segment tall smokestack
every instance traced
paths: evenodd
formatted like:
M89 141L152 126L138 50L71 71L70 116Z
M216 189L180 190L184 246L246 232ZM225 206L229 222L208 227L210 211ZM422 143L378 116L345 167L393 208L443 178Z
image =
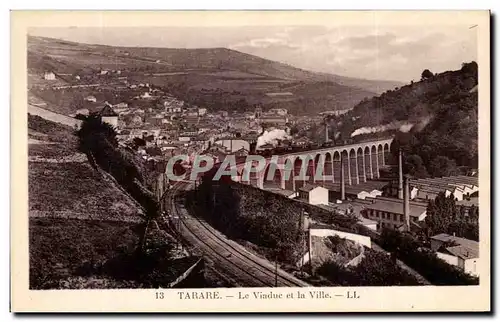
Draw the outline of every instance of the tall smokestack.
M328 125L325 121L325 142L328 142L329 140Z
M404 207L403 212L404 210L405 227L408 232L410 229L410 206L409 201L410 197L409 186L409 180L407 176L404 176L404 189L403 193L404 197Z
M341 167L340 175L341 177L341 200L345 200L345 188L344 163L344 158L341 153L340 159Z
M399 149L398 156L398 170L399 174L398 187L398 197L399 199L403 199L403 170L402 153L401 149Z

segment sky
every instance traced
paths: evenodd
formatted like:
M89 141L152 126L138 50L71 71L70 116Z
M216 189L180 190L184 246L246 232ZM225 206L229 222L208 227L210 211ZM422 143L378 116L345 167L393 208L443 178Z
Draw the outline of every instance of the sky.
M269 59L282 62L308 70L358 78L401 81L406 83L412 80L418 80L422 71L428 69L435 73L460 68L462 62L477 60L477 30L468 25L441 26L434 23L420 26L379 26L375 27L363 26L356 27L328 26L286 26L206 27L145 27L123 28L119 27L103 28L76 27L58 28L34 28L29 31L31 35L57 38L79 42L120 46L137 46L183 48L225 47Z

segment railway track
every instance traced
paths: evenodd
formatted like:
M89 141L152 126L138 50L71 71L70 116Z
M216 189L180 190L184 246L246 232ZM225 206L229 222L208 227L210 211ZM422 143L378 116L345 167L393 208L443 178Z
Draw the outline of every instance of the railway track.
M175 200L177 193L190 187L190 183L182 182L178 182L172 187L171 192L168 198L173 215L177 217L180 224L178 227L180 233L192 244L196 244L206 258L213 262L214 266L228 275L229 279L236 281L237 286L271 287L278 286L292 287L305 286L310 285L275 267L265 259L261 259L245 250L242 246L238 245L234 242L227 239L219 232L205 222L194 216L191 216L187 210Z

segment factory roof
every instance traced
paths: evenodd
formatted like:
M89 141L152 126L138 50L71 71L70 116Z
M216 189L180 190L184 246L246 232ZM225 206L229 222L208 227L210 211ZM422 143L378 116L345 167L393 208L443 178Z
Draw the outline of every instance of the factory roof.
M478 177L466 176L451 176L449 177L445 177L435 178L423 179L413 180L410 182L415 183L415 182L419 183L437 184L448 185L452 184L463 185L473 185L478 186Z

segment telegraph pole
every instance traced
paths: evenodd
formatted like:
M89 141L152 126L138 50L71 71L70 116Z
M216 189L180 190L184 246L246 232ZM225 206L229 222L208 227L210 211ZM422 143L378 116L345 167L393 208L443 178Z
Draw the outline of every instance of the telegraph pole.
M311 277L313 275L313 271L312 254L312 246L311 229L309 225L308 230L308 239L309 257L309 264L311 273Z

